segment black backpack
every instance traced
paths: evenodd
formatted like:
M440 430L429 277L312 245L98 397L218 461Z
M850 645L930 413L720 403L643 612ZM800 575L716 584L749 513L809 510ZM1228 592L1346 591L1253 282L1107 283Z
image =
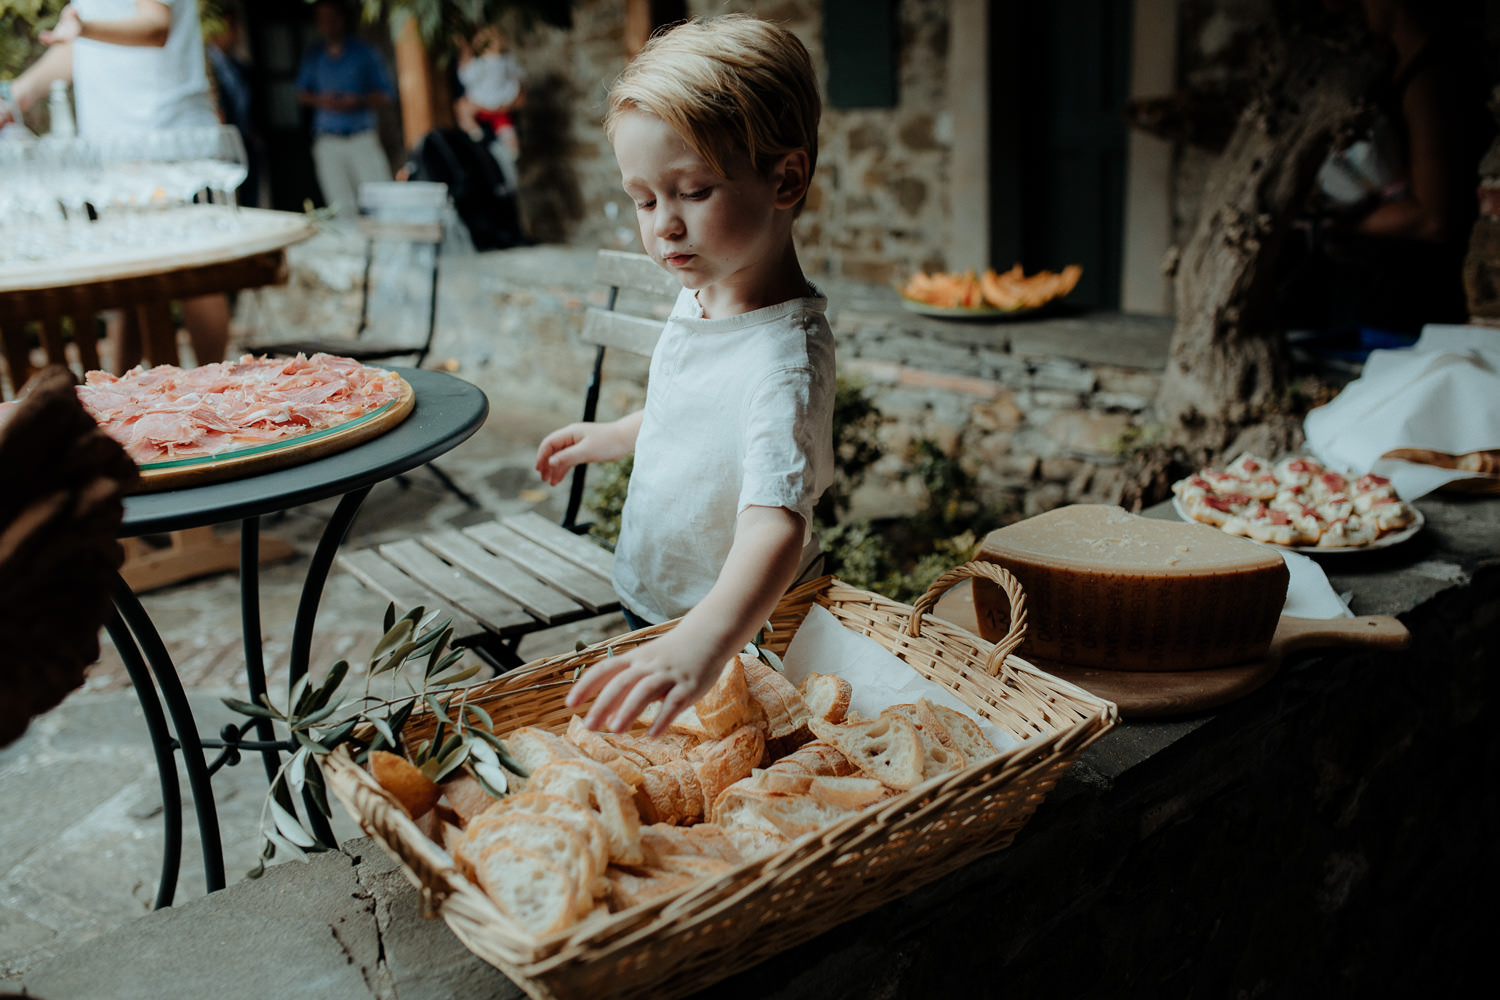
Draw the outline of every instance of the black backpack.
M475 249L481 251L513 247L523 242L514 191L507 191L503 173L487 147L457 128L440 128L427 133L412 151L409 166L411 180L440 182L446 184L456 211L468 230Z

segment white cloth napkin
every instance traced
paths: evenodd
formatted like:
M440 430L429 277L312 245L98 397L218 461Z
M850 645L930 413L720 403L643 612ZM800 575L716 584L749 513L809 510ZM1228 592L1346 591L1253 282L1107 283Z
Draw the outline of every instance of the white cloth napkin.
M1400 448L1428 449L1455 455L1500 448L1500 330L1472 326L1428 325L1415 345L1405 349L1372 351L1357 380L1348 384L1331 402L1308 413L1303 424L1308 449L1327 465L1352 473L1371 471L1389 478L1401 498L1411 501L1453 480L1469 477L1468 473L1379 457L1388 451Z
M949 706L975 720L997 749L1003 753L1019 744L1013 737L976 713L946 689L925 679L875 640L844 627L827 609L814 604L799 628L783 658L786 678L799 687L809 673L837 674L852 685L851 709L872 719L890 705L914 702L920 697Z
M1281 554L1289 570L1290 577L1282 614L1302 618L1321 619L1353 616L1344 598L1334 591L1321 566L1313 558L1284 549Z

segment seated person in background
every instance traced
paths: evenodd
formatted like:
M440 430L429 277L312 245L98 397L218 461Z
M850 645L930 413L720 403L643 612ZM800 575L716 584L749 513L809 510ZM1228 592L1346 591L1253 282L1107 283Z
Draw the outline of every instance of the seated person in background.
M490 25L477 30L472 42L460 36L454 36L459 52L457 74L463 93L455 102L455 115L458 125L480 142L490 139L492 152L506 175L507 186L513 191L517 187L516 164L520 152L519 139L512 114L524 101L525 74L500 28Z
M1366 27L1392 49L1392 73L1373 98L1379 112L1366 137L1330 155L1318 175L1319 186L1306 254L1289 261L1283 272L1290 277L1282 292L1283 322L1293 329L1352 330L1366 327L1415 335L1425 323L1466 321L1468 312L1461 271L1477 210L1478 164L1494 134L1494 123L1484 104L1488 89L1480 59L1465 45L1459 24L1449 16L1456 3L1409 0L1361 0ZM1329 9L1341 12L1353 6L1353 0L1324 0Z

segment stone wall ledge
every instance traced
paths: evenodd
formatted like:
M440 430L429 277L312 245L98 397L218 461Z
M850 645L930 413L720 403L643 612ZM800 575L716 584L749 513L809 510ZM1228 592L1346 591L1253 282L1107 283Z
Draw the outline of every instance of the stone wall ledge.
M1420 499L1428 526L1411 541L1382 552L1328 557L1323 562L1336 589L1351 591L1356 614L1397 614L1413 633L1404 653L1329 651L1290 662L1264 689L1209 715L1159 722L1125 722L1086 751L1011 846L702 992L715 999L1013 996L1062 997L1447 995L1490 979L1488 901L1471 893L1495 885L1499 751L1491 723L1500 643L1500 505L1493 500ZM357 840L339 854L272 868L266 878L146 916L28 971L22 984L32 995L176 998L323 995L356 998L519 998L521 992L459 943L441 922L421 919L419 897L374 844Z

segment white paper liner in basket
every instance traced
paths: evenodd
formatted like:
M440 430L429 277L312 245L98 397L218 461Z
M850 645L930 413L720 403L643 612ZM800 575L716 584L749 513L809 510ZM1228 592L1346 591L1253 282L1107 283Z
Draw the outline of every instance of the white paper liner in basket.
M768 647L780 654L814 602L832 611L844 627L874 638L919 673L954 693L962 702L1021 741L1015 749L936 778L796 842L779 852L659 900L538 939L518 932L342 747L321 762L330 788L363 828L400 861L407 876L465 945L535 998L600 996L663 998L691 993L1008 845L1078 753L1117 723L1116 707L1011 655L1025 633L1024 599L1013 577L994 563L972 562L948 572L910 608L827 577L794 590L778 606ZM561 705L567 685L550 683L621 648L649 641L676 623L666 623L529 665L472 690L469 701L487 706L501 732L523 723L563 728L571 712ZM944 591L963 579L982 576L999 584L1011 601L1011 630L994 645L928 614ZM408 732L427 723L419 711L408 723Z

